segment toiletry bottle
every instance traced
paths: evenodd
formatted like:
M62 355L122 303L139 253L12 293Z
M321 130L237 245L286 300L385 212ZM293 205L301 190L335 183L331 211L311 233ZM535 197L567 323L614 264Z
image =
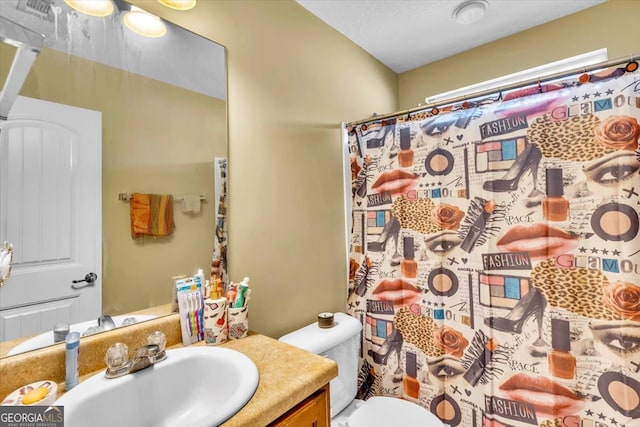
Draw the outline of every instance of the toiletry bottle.
M398 154L398 161L400 167L412 167L414 158L414 153L411 148L410 141L410 128L406 127L400 129L400 150Z
M68 391L74 387L79 383L79 365L78 360L79 354L80 332L70 332L65 339L65 391Z
M417 263L414 258L414 241L413 237L408 236L403 238L403 248L404 258L401 263L402 276L409 278L416 278L417 274Z
M198 269L196 275L199 279L199 280L201 287L204 287L206 284L205 280L204 275L203 269Z
M69 324L61 322L59 322L54 325L53 333L54 339L54 343L56 343L64 341L70 330L70 328Z
M406 355L406 372L403 381L404 395L411 398L415 399L419 399L419 383L417 379L417 361L415 353L407 352Z
M209 296L204 303L204 310L203 314L204 324L204 340L207 345L217 345L226 341L228 337L227 312L227 299L224 295L220 293L218 287L214 285Z
M245 277L242 281L238 286L236 294L236 299L235 299L233 307L237 308L241 308L245 305L246 297L247 292L249 288L249 277Z
M550 221L564 221L568 219L569 211L569 202L563 196L563 178L562 169L556 168L546 169L546 190L547 196L543 202L543 219Z
M560 319L552 319L552 350L548 355L549 374L559 379L571 380L575 378L576 361L575 357L570 353L570 324L568 320Z
M235 302L237 291L237 286L234 282L230 282L229 287L229 289L226 294L227 301L228 307L233 307L234 302Z

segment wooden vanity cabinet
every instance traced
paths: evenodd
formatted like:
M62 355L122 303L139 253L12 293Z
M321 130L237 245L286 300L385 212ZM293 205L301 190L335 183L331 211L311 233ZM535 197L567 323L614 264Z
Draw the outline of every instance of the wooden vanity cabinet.
M329 384L326 384L279 418L268 426L271 427L282 427L286 426L295 427L330 427L330 407Z

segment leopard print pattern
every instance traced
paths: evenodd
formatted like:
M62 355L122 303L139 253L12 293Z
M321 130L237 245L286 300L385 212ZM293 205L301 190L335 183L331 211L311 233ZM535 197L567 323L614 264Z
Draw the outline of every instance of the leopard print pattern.
M594 128L600 123L600 119L593 114L574 116L564 120L552 120L550 114L546 114L537 118L530 126L527 131L527 139L539 147L544 157L575 161L588 161L593 160L613 151L612 149L594 143Z
M622 320L620 316L602 303L602 288L610 283L607 278L601 271L582 268L568 269L561 269L556 266L554 259L548 259L536 265L531 274L531 284L542 292L550 306L562 308L588 318L607 320Z
M435 322L432 318L422 315L412 314L407 307L401 309L395 314L394 321L394 325L402 335L403 341L412 344L422 351L426 355L430 357L437 357L442 355L443 351L435 342L434 337L435 332L438 328Z
M540 424L539 423L539 427L563 427L563 422L561 418L557 418L555 419L550 419L545 421Z
M432 234L441 231L441 227L431 220L431 213L435 206L432 200L426 198L409 200L404 194L394 200L391 209L392 215L398 218L402 228L411 229L423 234Z

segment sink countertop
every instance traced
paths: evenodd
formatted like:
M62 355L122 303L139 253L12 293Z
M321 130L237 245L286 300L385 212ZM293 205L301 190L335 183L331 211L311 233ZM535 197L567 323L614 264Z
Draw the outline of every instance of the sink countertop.
M229 341L222 346L242 352L252 359L259 369L260 375L258 387L252 399L236 414L221 426L223 427L248 426L264 426L276 419L334 378L338 372L337 364L331 360L311 353L259 334L251 334L246 338Z
M264 426L276 419L337 376L338 368L334 361L305 351L260 334L250 333L247 337L237 340L230 340L220 346L239 351L251 358L258 368L260 377L258 387L251 400L238 412L224 423L221 427ZM51 379L59 381L59 398L64 392L64 348L53 346L43 351L31 352L0 360L0 378L10 378L22 385L42 379ZM81 342L81 363L86 363L88 369L81 371L81 381L101 372L105 369L103 360L105 351L116 339L118 332L110 331ZM177 316L168 316L158 320L145 322L137 328L134 326L127 330L128 339L142 342L150 331L160 329L167 333L168 343L180 342L179 320ZM1 397L18 387L9 387ZM182 344L174 344L167 348L180 348ZM205 346L203 341L193 346ZM139 333L131 334L139 329Z

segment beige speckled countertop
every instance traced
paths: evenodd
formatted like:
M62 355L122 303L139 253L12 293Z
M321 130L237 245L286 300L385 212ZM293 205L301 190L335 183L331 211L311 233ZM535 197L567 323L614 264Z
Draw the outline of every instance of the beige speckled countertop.
M254 361L259 370L260 376L258 387L253 397L241 410L223 424L224 427L245 426L264 426L273 421L337 376L338 370L335 362L259 334L252 333L244 339L227 341L222 346L242 352ZM80 350L80 369L81 381L95 374L101 373L105 368L103 359L107 348L115 342L123 342L132 348L142 345L150 333L156 330L162 330L167 337L168 346L172 348L181 347L179 320L178 315L170 315L124 328L120 328L93 336L82 338ZM40 380L52 380L59 384L59 394L64 394L64 347L60 344L44 349L0 359L0 395L2 399L14 390L23 385Z
M337 375L337 365L332 361L262 335L251 335L243 339L226 342L223 346L240 351L250 357L258 367L260 374L260 378L257 390L253 397L246 406L233 417L221 426L223 427L242 426L258 426L265 425L276 419L324 385Z

